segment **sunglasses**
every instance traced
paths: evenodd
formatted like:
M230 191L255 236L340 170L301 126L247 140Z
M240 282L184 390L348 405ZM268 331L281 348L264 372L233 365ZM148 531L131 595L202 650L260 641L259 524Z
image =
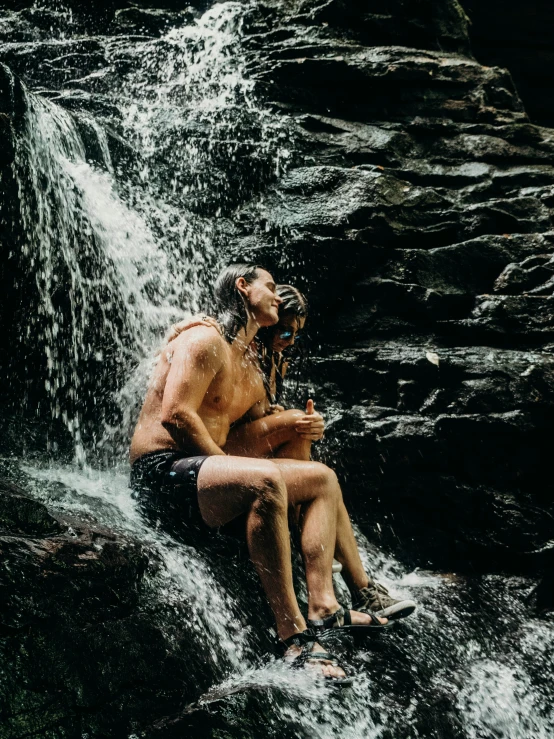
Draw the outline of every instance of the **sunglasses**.
M289 329L284 329L277 332L278 338L285 341L294 338L295 341L299 341L302 337L302 335L299 331L295 334L293 330Z

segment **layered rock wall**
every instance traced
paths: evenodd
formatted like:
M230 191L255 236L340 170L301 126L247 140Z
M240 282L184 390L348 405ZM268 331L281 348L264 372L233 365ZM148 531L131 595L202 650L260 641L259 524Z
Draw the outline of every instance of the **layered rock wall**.
M470 23L470 34L473 52L478 60L484 64L509 68L531 120L535 123L550 127L554 126L554 109L552 105L552 89L554 82L554 53L551 42L552 6L547 0L535 0L524 7L519 3L496 0L486 3L475 0L461 0Z
M479 64L468 51L465 16L457 4L442 4L444 15L434 13L433 39L413 36L409 47L398 24L398 36L372 35L377 15L343 16L333 2L290 5L287 13L268 3L262 20L252 24L252 72L263 94L296 123L299 155L295 166L264 193L263 202L249 204L239 215L246 229L237 251L265 243L268 256L279 246L291 266L286 276L308 290L317 314L317 342L329 348L313 365L321 400L335 413L327 449L350 483L352 498L376 536L422 561L460 566L526 566L542 558L552 533L551 488L540 483L549 476L549 438L553 422L552 282L553 133L530 124L508 71ZM457 18L457 36L448 23Z
M265 0L245 9L241 40L249 82L288 138L290 158L278 175L254 159L261 134L237 142L238 159L225 187L198 198L193 206L200 215L215 214L214 239L223 260L239 254L266 261L282 281L291 281L310 294L310 340L297 402L313 396L329 424L320 455L338 469L355 519L368 537L414 566L464 570L550 571L553 533L550 445L554 415L553 209L554 205L554 131L531 123L508 71L487 65L458 2L433 0L359 3L347 0ZM179 707L182 690L197 695L202 660L191 663L185 627L168 636L149 616L143 599L146 558L143 546L100 527L56 517L12 489L1 497L0 637L5 674L3 735L71 736L90 729L99 736L121 735ZM21 378L36 390L34 410L46 404L42 373L24 373L34 341L27 331L30 292L38 283L20 258L25 250L12 165L12 135L22 116L20 77L29 88L73 113L92 163L101 159L91 119L105 129L115 171L126 190L125 167L141 155L127 143L115 92L123 95L135 48L173 27L196 21L208 3L140 2L63 3L55 8L22 0L5 4L1 13L0 85L1 269L4 326L1 370L11 401L19 403ZM87 399L101 404L116 384L109 367L103 373L87 375ZM203 136L201 125L191 131L184 123L183 135ZM26 350L12 351L20 336L27 337Z
M196 636L193 643L188 622L191 617L191 605L177 604L181 615L170 627L159 609L165 608L148 597L147 567L152 575L158 565L153 551L145 545L94 523L51 514L45 506L28 497L21 488L0 479L0 716L0 738L7 739L32 735L70 739L88 732L95 737L123 737L133 730L141 730L182 703L184 694L191 696L211 677ZM198 736L209 735L208 723L202 728L192 716L187 726Z

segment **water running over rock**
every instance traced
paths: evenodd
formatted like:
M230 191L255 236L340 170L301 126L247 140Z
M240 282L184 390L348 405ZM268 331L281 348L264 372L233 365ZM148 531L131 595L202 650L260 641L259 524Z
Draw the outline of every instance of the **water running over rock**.
M14 173L17 184L23 230L21 257L36 283L37 299L36 313L30 316L22 342L33 342L42 347L45 357L45 385L54 418L61 416L74 438L77 458L82 461L84 457L81 432L83 410L95 399L102 382L93 391L91 387L99 378L107 381L135 360L137 351L148 346L149 333L158 326L148 291L152 273L164 276L164 255L157 246L148 226L138 213L127 208L116 194L109 155L101 129L96 129L99 147L103 154L102 169L89 163L84 142L76 122L68 113L49 102L25 92L24 101L25 112L15 139Z

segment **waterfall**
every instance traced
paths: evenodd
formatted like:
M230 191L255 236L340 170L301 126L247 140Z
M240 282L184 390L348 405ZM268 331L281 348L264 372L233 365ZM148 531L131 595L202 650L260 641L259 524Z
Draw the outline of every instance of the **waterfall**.
M53 417L61 418L73 436L77 460L83 462L92 446L111 459L125 456L128 434L143 393L156 343L173 320L201 309L209 298L211 277L226 253L221 245L223 218L265 180L280 173L289 156L289 132L256 101L251 83L245 77L240 42L244 6L230 1L208 11L196 24L172 30L161 38L133 45L131 70L109 83L118 96L119 138L126 142L126 167L113 165L108 131L88 114L72 115L49 101L25 91L25 116L17 134L14 173L18 186L25 240L22 252L28 272L34 276L39 296L37 315L30 318L25 339L36 338L44 349L45 380ZM114 67L131 53L124 40L105 40L107 58ZM82 429L87 409L102 404L117 406L104 415L100 429L97 413L84 443ZM84 144L83 129L94 135L94 152Z
M277 175L287 155L282 143L283 135L266 111L256 105L250 83L244 77L239 49L242 8L239 3L225 3L206 13L195 25L175 30L160 39L146 41L133 50L134 64L129 74L118 81L120 126L117 141L124 139L128 160L124 169L112 158L114 127L102 125L88 114L70 114L56 104L25 90L25 115L17 130L14 168L25 238L23 257L28 273L36 280L38 312L29 318L26 338L38 340L44 351L45 380L53 418L61 418L74 439L75 465L60 465L47 460L22 467L36 485L36 496L61 510L88 515L147 544L162 566L153 569L149 583L156 597L189 618L192 612L199 648L217 676L243 666L250 632L239 620L240 606L229 595L199 553L148 527L141 519L130 496L125 467L128 434L142 398L156 348L171 322L201 308L209 293L210 272L223 257L216 243L220 217L261 178ZM84 434L86 403L114 403L119 413L102 415L92 433ZM242 194L233 191L244 170L244 157L257 159L259 172L248 169ZM90 464L99 447L117 469L100 471ZM107 39L106 52L113 65L126 50L116 40ZM232 160L233 183L225 175Z
M199 552L144 524L131 498L125 466L127 439L161 336L173 320L198 310L205 302L214 268L226 257L217 236L226 215L265 181L279 174L289 158L289 132L255 100L252 84L246 79L240 45L242 17L248 7L231 1L214 7L192 25L172 30L160 39L143 41L129 49L125 40L104 39L106 55L115 69L122 57L133 54L129 72L108 82L111 96L117 94L118 120L100 122L87 113L69 113L53 102L25 90L25 113L16 132L16 153L13 169L18 188L24 237L23 258L28 273L36 282L38 312L29 318L26 340L36 339L43 350L51 415L62 420L72 435L75 448L74 465L61 465L47 458L20 467L34 484L34 495L60 510L88 516L145 543L162 566L152 568L149 581L154 596L187 619L194 613L193 629L206 662L211 664L215 678L254 669L248 644L253 629L240 621L241 606L227 591ZM94 418L96 426L85 435L87 403L114 403L119 413ZM90 465L98 448L106 452L113 468L101 470ZM120 166L113 150L124 141L125 166ZM300 679L299 694L304 692L306 680Z
M24 338L37 342L44 349L45 385L51 399L52 417L61 417L74 438L76 458L82 462L86 455L81 434L85 386L93 384L95 393L102 394L102 388L97 386L103 363L108 360L112 371L129 364L148 349L150 335L160 326L163 313L152 302L152 274L156 275L155 290L161 295L167 275L167 261L144 218L135 210L130 209L118 196L104 139L98 136L103 168L96 167L87 160L87 152L75 119L57 106L30 93L25 93L25 113L16 141L14 175L17 183L24 235L21 256L35 282L38 295L37 312L28 316ZM106 361L106 351L117 355Z

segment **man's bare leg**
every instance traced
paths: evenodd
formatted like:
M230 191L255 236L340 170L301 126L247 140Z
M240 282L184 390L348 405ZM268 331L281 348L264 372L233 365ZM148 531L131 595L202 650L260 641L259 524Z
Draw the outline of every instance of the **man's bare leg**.
M205 461L200 470L198 478L198 499L201 514L206 523L213 527L224 525L243 513L247 513L247 539L251 558L257 570L276 619L279 638L285 639L297 632L305 630L306 625L299 609L293 587L290 545L287 514L287 494L285 484L277 467L270 461L225 456L212 456Z
M202 465L198 478L198 499L200 511L205 522L211 527L222 526L247 511L247 538L251 558L257 570L276 619L279 637L283 640L306 629L306 623L299 609L293 587L290 546L287 515L288 499L284 481L277 466L270 461L224 456L211 456ZM344 677L344 670L329 664L322 664L318 667L323 675L330 677ZM317 644L313 651L322 651Z

